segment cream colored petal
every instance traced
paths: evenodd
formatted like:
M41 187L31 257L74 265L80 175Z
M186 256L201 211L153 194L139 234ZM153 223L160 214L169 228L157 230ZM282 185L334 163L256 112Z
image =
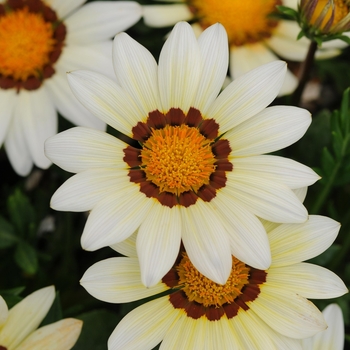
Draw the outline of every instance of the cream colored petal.
M4 143L7 155L8 158L15 172L21 176L27 176L30 172L33 165L33 161L28 148L25 138L24 131L22 125L22 117L16 112L18 105L18 99L15 107L13 116L7 131L5 138L5 143ZM19 95L22 93L20 91Z
M310 259L320 254L328 248L334 241L337 236L340 227L339 223L329 218L315 215L311 215L306 223L298 224L284 224L279 226L270 232L269 231L268 237L270 242L272 258L272 267L284 266Z
M147 287L151 287L157 284L173 266L179 253L181 238L181 218L179 208L175 206L171 208L161 205L155 205L153 210L150 211L140 226L136 242L137 253L140 265L142 283Z
M343 295L349 291L342 280L335 274L331 271L323 267L307 263L298 263L280 267L271 267L268 272L267 281L269 285L281 286L281 287L297 293L306 298L313 299L326 299L335 298Z
M267 349L276 350L282 350L275 348L273 341L275 337L275 332L250 310L245 311L241 309L236 316L229 320L231 326L236 332L238 337L241 344L241 346L236 349L250 349L263 350Z
M5 323L8 317L8 308L6 303L2 296L0 296L0 327Z
M70 13L72 12L80 6L86 1L84 0L46 0L45 2L49 4L55 10L59 17L61 19L65 17Z
M328 325L327 331L320 332L313 337L302 340L303 350L344 350L344 322L342 312L340 308L337 304L330 304L323 310L323 314Z
M16 93L15 89L10 89L6 90L2 89L0 91L0 105L2 106L0 110L0 148L3 143L9 127L10 123L11 120L13 116L14 110L17 100L18 95Z
M75 96L90 112L117 130L131 137L131 131L134 126L145 117L129 95L118 85L110 79L98 73L90 71L79 70L71 72L67 75L69 84Z
M187 22L179 22L174 28L164 45L160 54L158 75L159 89L163 111L167 111L171 108L181 108L186 114L192 105L198 88L202 72L202 59L198 43L191 27Z
M149 112L161 109L158 87L157 63L152 55L148 50L125 33L121 33L115 36L113 44L113 63L115 73L121 86L131 97L143 114L147 116Z
M274 330L288 337L299 339L311 336L327 328L327 326L321 313L312 302L294 292L290 292L267 284L260 285L261 292L258 297L252 302L248 302L248 306L264 321Z
M162 297L147 303L135 309L125 316L112 333L108 341L108 348L115 350L135 350L152 349L159 343L160 343L166 334L177 320L179 316L180 311L174 309L167 296Z
M293 222L298 223L307 221L307 210L292 191L285 185L265 177L260 177L257 175L253 175L247 172L244 174L236 174L235 171L226 174L227 180L225 189L229 195L233 197L247 209L256 215L266 220L277 222Z
M303 188L293 189L293 191L301 202L303 203L306 197L307 192L308 188L306 187L301 187Z
M206 203L199 199L195 204L187 208L181 207L183 229L182 238L186 251L190 259L197 270L207 277L219 284L225 284L230 274L232 266L230 243L228 234L222 224L219 216L217 216L210 203Z
M67 318L40 328L33 333L22 342L16 349L17 350L70 350L74 345L78 339L80 334L83 323L81 320L71 318Z
M111 38L116 34L129 28L137 22L141 17L142 13L142 9L141 5L133 1L119 1L115 2L109 1L99 1L97 2L92 2L85 5L77 11L75 12L64 22L67 28L67 35L66 40L69 45L74 44L82 45L97 42Z
M124 156L123 150L127 145L118 139L104 132L92 129L81 127L75 127L60 133L49 139L45 143L45 150L46 156L63 169L67 171L75 173L95 168L105 168L126 169L127 165L123 160Z
M271 262L271 258L269 242L265 230L259 219L248 210L237 203L233 197L229 195L224 190L218 192L216 197L210 202L221 215L221 221L227 232L229 237L232 255L233 255L240 260L253 267L264 270L270 267Z
M224 133L252 117L256 114L260 112L274 100L281 88L286 72L286 63L281 61L274 61L252 70L236 79L227 87L223 91L208 110L207 117L215 119L219 123L220 129L220 133Z
M55 290L53 286L49 286L36 291L29 295L17 304L9 311L7 320L0 332L0 344L9 349L14 349L31 333L39 326L49 310L55 298Z
M167 4L165 5L147 5L143 6L143 17L145 24L151 27L165 27L174 25L180 21L186 21L190 20L193 16L187 4Z
M135 258L137 257L136 244L136 239L138 231L137 229L133 234L126 239L119 243L114 244L110 246L112 249L125 256Z
M245 45L236 47L237 46L231 46L230 61L230 72L231 76L235 79L245 73L264 64L275 61L279 59L273 52L271 52L265 44L261 42L258 43ZM278 94L278 96L289 94L294 91L298 83L297 79L288 69L282 86Z
M91 170L83 171L68 179L54 194L51 199L50 204L51 208L62 211L70 211L77 212L90 210L99 202L114 192L117 197L118 193L118 188L127 186L130 182L126 169L125 171L118 169L93 169Z
M169 289L165 284L159 283L149 288L144 286L141 281L141 278L139 262L137 258L118 257L100 261L91 266L84 274L79 283L94 297L100 300L111 303L124 303L142 299L148 297L155 295Z
M101 120L97 118L79 102L73 94L68 84L66 73L66 69L63 74L57 73L45 82L45 86L48 90L53 103L55 107L59 112L63 116L72 123L76 125L87 127L95 128L101 130L106 130L106 124Z
M139 191L139 186L131 182L129 185L119 189L117 194L112 194L101 201L94 207L89 216L87 221L81 238L81 242L83 249L90 250L94 250L120 242L127 238L137 229L147 216L150 210L156 210L157 207L154 206L155 201L147 197Z
M216 98L222 88L225 79L227 74L228 60L227 34L224 28L221 24L216 24L205 30L199 37L198 41L203 60L203 70L201 78L195 98L193 106L201 111L202 115L206 115L207 111Z
M311 114L306 110L301 108L289 106L273 106L266 109L227 132L224 137L229 140L232 151L230 155L233 157L238 157L255 155L272 152L286 147L294 143L303 136L311 123Z
M310 168L302 164L290 159L277 156L267 155L262 155L258 156L254 156L241 158L233 158L232 162L234 165L234 173L244 176L250 173L253 177L255 173L260 177L264 177L276 182L280 182L292 189L295 189L314 184L314 183L321 178Z

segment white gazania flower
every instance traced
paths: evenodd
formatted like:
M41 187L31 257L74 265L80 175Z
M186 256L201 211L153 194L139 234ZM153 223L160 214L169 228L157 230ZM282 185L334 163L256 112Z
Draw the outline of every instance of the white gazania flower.
M229 278L225 285L216 284L202 275L193 265L184 251L180 253L174 265L158 284L150 288L143 287L140 276L140 270L135 247L135 236L113 247L117 251L129 257L112 258L96 263L87 270L82 278L81 283L90 294L101 300L114 303L124 303L152 296L167 291L166 296L161 296L131 311L118 325L110 337L108 343L108 350L151 349L161 342L160 349L191 349L195 350L238 349L276 350L287 349L301 349L300 339L311 336L327 327L321 312L306 298L319 299L333 298L345 294L348 290L339 277L325 268L302 261L318 255L330 246L337 235L340 225L331 219L320 216L310 216L308 222L301 224L265 224L271 246L272 263L269 269L259 270L245 264L232 255L232 266Z
M0 350L49 350L60 349L68 350L72 348L76 342L80 334L82 326L82 321L76 319L68 318L42 327L37 329L40 324L48 312L55 298L55 288L51 286L39 290L29 295L9 310L3 298L0 295Z
M276 5L284 5L296 9L298 0L204 0L180 0L173 4L152 5L144 6L144 22L151 27L161 27L170 26L179 21L194 20L193 26L198 34L210 25L219 22L223 24L228 33L230 48L230 74L232 78L236 78L250 70L268 62L275 60L279 57L293 61L304 61L310 41L306 38L296 39L301 29L296 22L278 19L273 17L276 12ZM323 45L316 56L322 58L332 57L340 52L338 49L347 45L338 40ZM288 94L294 91L297 85L297 78L288 70L283 86L280 91L280 95Z
M92 210L82 236L83 249L94 250L125 240L139 227L137 247L141 264L142 280L148 287L157 283L172 266L178 254L181 239L190 258L200 273L223 285L229 276L231 267L231 254L252 266L264 269L270 265L270 250L265 230L256 216L276 222L304 222L307 218L307 211L292 190L313 184L319 178L311 169L291 160L280 157L261 154L286 147L300 138L310 124L310 115L306 110L288 106L265 107L275 98L281 86L287 65L280 61L273 62L248 73L234 81L217 97L226 75L228 60L227 38L223 27L218 24L207 29L197 41L189 24L183 22L176 25L161 53L158 67L152 55L143 47L124 33L118 34L114 40L113 63L119 85L98 73L87 71L77 71L68 75L68 80L75 95L90 111L114 128L131 138L130 145L100 131L84 128L74 128L57 135L46 142L46 154L55 163L67 171L78 173L59 188L51 200L51 206L57 210L83 211Z
M26 176L34 165L46 169L51 163L46 157L43 150L44 140L57 133L57 111L73 123L79 125L103 129L106 125L89 113L72 95L66 79L66 71L79 68L92 69L113 77L113 69L110 57L112 50L112 42L110 38L120 31L126 29L138 21L141 15L141 6L134 2L105 2L99 1L80 6L86 1L80 0L63 1L59 0L0 0L0 146L4 143L8 157L15 171L20 175Z
M345 338L344 323L343 316L341 308L336 304L330 304L322 312L328 327L327 329L323 331L318 333L313 337L302 340L302 350L344 350L344 336Z

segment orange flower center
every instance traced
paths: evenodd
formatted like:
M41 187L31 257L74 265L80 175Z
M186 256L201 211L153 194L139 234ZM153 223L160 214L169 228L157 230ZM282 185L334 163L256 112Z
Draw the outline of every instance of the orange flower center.
M338 23L349 14L349 8L346 1L342 0L335 0L333 1L334 5L334 18L332 23L332 27ZM310 21L311 23L312 24L316 24L315 23L327 4L329 0L319 0ZM331 19L333 7L331 6L330 6L321 24L320 23L320 28L322 29L326 26L328 21Z
M225 285L218 284L212 281L203 275L193 266L186 253L183 253L183 257L176 269L179 276L179 282L177 287L180 287L185 293L189 301L195 301L206 307L212 306L219 307L227 303L232 303L242 292L242 288L249 283L249 274L250 268L245 265L244 263L232 256L232 268L231 273Z
M215 170L215 158L210 145L213 140L209 140L202 135L197 128L191 127L184 124L180 126L172 126L168 125L161 129L153 130L151 135L143 145L141 156L142 162L141 167L144 171L148 180L159 186L160 192L166 191L177 195L190 190L196 191L203 185L209 183L210 176Z
M56 42L53 38L53 29L51 23L45 22L41 14L37 13L31 13L26 7L17 11L11 11L0 17L0 74L3 76L10 76L17 80L25 81L30 76L38 77L44 66L49 63L49 55L53 48Z
M231 44L237 46L260 41L265 38L270 37L274 28L278 22L269 16L276 11L276 6L281 1L271 0L188 0L189 5L198 19L200 24L205 28L215 23L220 22L225 28L228 34L228 37Z

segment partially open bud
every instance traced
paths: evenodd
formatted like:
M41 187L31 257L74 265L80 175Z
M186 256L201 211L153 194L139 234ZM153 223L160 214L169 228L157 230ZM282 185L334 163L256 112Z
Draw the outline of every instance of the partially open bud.
M340 34L350 29L350 15L349 10L350 4L350 0L301 0L299 9L301 14L301 18L303 26L303 31L316 34Z

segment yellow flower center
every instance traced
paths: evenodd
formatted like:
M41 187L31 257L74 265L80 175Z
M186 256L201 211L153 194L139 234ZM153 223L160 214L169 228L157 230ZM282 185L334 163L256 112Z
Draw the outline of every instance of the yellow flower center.
M334 18L332 23L332 27L338 23L349 14L349 8L348 6L344 0L335 0L333 1L334 5ZM313 14L310 21L314 25L320 15L327 4L329 0L319 0L317 4ZM332 16L332 6L330 6L321 24L320 23L320 28L323 29Z
M41 14L28 12L30 11L26 8L15 11L11 11L0 17L0 74L4 76L10 76L17 80L25 81L30 76L38 77L43 68L49 61L49 54L52 50L56 42L53 38L53 29L51 23L45 22Z
M167 125L162 129L153 130L151 135L143 145L141 153L142 162L141 167L144 171L148 180L151 181L159 187L160 192L166 191L178 195L186 191L192 190L196 192L202 185L209 183L210 176L215 170L214 162L216 161L210 145L213 140L208 140L201 134L197 128L191 127L184 124L180 126L173 126Z
M245 265L244 263L232 256L232 271L225 285L217 284L201 274L193 265L189 259L186 253L183 253L183 257L177 268L176 267L179 277L179 282L178 287L181 287L185 293L189 301L195 301L206 307L211 306L219 307L226 303L232 303L242 292L242 288L250 282L248 281L250 268Z
M260 41L267 37L270 37L274 28L278 22L269 16L276 11L276 6L281 1L271 0L188 0L189 5L198 19L201 25L205 28L215 23L220 22L225 28L228 34L229 42L233 45L237 46Z

